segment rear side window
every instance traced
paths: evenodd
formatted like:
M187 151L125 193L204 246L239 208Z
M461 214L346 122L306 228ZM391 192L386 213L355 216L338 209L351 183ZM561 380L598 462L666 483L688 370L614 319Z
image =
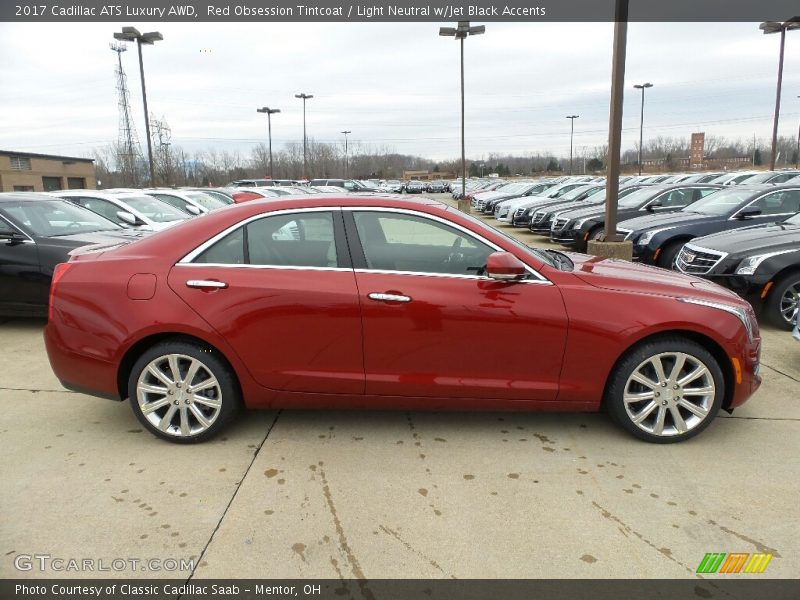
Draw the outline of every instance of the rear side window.
M282 267L338 267L338 258L335 243L333 216L329 211L269 216L259 219L236 229L204 251L193 260L197 263L231 265L244 264Z

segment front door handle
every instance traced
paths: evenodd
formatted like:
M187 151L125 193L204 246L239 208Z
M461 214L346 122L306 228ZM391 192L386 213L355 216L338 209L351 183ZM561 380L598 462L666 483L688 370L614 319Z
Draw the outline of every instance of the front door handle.
M398 294L382 293L371 293L367 295L372 300L384 302L393 302L406 303L411 302L411 297L403 295Z
M228 287L228 284L224 282L213 280L188 280L186 283L187 287L201 289L223 289Z

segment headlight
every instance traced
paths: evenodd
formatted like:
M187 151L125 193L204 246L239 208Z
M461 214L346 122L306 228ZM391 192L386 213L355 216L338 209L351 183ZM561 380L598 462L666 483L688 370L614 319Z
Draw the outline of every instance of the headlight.
M677 300L682 302L704 306L724 311L734 315L741 321L747 333L750 343L754 340L757 329L757 324L754 315L749 314L753 311L749 311L745 308L724 303L715 302L697 298L677 298Z
M657 231L656 230L646 231L643 235L641 235L637 241L637 245L641 245L643 246L648 244L653 238Z
M797 251L796 249L791 249L774 252L750 256L742 260L736 270L736 275L753 275L761 263L768 258L787 253Z

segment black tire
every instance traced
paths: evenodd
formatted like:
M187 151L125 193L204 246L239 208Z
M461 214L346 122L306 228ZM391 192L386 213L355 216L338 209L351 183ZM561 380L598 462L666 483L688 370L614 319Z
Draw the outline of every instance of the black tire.
M667 245L660 254L657 261L657 266L671 270L676 270L676 260L681 250L688 241L684 240L683 241L673 242Z
M159 342L142 354L133 366L128 381L129 400L134 413L144 427L159 438L175 443L189 444L205 441L217 435L237 413L241 404L241 394L238 382L227 362L214 348L202 344L176 340ZM165 392L139 390L140 377L145 386L163 388ZM150 364L155 364L159 371L167 379L160 379L147 369ZM200 365L190 381L185 380L189 370L196 363ZM172 372L172 364L177 366L178 373L177 382ZM146 416L143 411L142 404L152 407ZM202 387L214 378L217 384ZM198 388L199 392L190 393L192 384ZM176 356L175 362L171 364L168 355ZM156 420L165 425L163 430L156 425ZM173 385L166 385L167 381L173 381ZM163 421L169 413L169 421ZM201 422L200 417L206 419L206 423Z
M788 318L784 316L784 312L788 307L796 311L798 304L797 296L795 296L793 305L790 307L792 291L796 294L800 291L800 271L796 271L783 276L774 283L764 303L762 312L767 320L774 326L787 331L792 329L791 313L790 312Z
M715 357L698 343L679 336L659 338L636 345L620 359L610 375L604 400L604 404L612 420L634 436L651 443L673 443L692 438L702 432L715 418L721 406L725 393L725 380L721 369ZM657 358L668 378L678 358L678 352L691 357L675 379L679 381L693 371L700 363L707 368L707 374L702 374L701 387L691 387L687 384L696 384L697 378L690 380L676 390L671 383L658 382L653 368L651 375L644 375L651 381L657 383L656 387L650 388L631 379L635 372L646 372L651 365L646 363L651 359ZM628 385L630 394L646 393L652 388L654 397L626 403L624 398ZM692 390L706 389L709 381L713 381L713 390L703 394L693 393ZM686 409L687 404L694 406L697 411L706 411L702 418ZM677 411L686 430L682 432L674 415ZM634 417L647 414L640 425L634 422ZM657 434L657 424L662 413L662 433Z

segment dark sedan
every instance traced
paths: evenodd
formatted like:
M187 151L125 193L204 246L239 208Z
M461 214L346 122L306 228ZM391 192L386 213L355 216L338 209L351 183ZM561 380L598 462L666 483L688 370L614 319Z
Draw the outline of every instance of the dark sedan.
M694 238L724 231L784 220L800 211L800 186L781 185L741 186L727 188L697 202L679 212L668 215L650 215L620 222L617 231L633 242L633 256L635 260L668 268L672 268L683 245Z
M650 186L632 193L618 200L618 219L621 221L632 218L643 213L659 213L676 211L688 206L706 196L719 190L722 186L710 184L678 184ZM588 240L598 238L603 232L605 224L605 206L591 206L560 214L553 222L550 236L553 241L580 251L585 251ZM668 219L668 215L659 215Z
M515 227L529 227L534 213L553 204L563 202L567 203L572 202L580 202L586 200L592 196L601 195L605 185L599 184L588 184L571 190L561 196L554 198L550 198L544 202L537 202L531 201L529 205L524 205L516 209L511 219L511 224Z
M683 246L676 261L677 270L685 273L705 277L732 289L760 308L761 314L774 325L789 330L792 326L792 318L798 308L798 296L800 292L800 213L778 223L759 225L719 233L695 239Z
M55 266L68 260L68 253L78 247L93 244L116 244L144 234L122 228L109 220L87 209L48 195L31 193L2 193L0 197L0 314L4 316L46 316L49 290Z

